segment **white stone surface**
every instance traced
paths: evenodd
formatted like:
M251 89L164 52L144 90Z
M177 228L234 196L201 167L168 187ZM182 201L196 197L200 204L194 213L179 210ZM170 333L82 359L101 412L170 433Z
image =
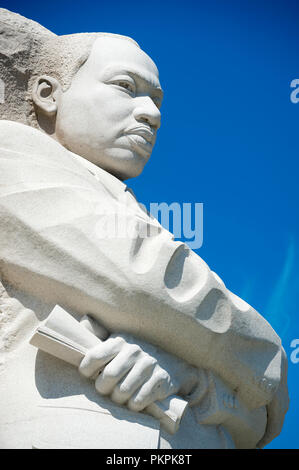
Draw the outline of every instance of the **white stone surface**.
M132 40L113 35L89 34L58 37L26 19L0 9L0 27L4 29L6 52L0 54L0 74L4 66L14 71L16 44L10 41L9 28L16 29L40 43L41 48L29 49L26 41L21 43L32 53L18 56L24 67L28 67L29 78L20 82L23 88L12 106L1 107L0 136L0 374L0 448L58 447L169 448L222 448L263 446L279 434L288 405L286 357L279 338L265 319L245 302L230 292L205 262L184 244L179 242L142 208L123 180L140 174L150 156L160 124L161 87L156 65ZM29 341L40 322L46 319L57 304L77 319L88 314L110 333L108 339L88 351L78 369L33 347ZM190 403L178 431L173 436L160 427L159 421L142 411L148 406L173 394L179 394ZM118 237L101 231L107 214L119 223L131 226L131 236ZM141 236L146 228L151 228L150 237ZM94 384L90 378L101 371ZM54 60L58 53L62 54L60 62ZM59 435L54 434L59 422Z
M40 324L34 333L30 341L32 345L51 355L77 367L82 371L82 361L85 357L88 351L95 348L98 352L103 346L107 348L108 341L103 345L103 334L105 339L110 335L107 331L100 330L100 336L98 336L98 323L91 317L87 315L83 316L80 322L74 319L72 315L65 311L60 306L56 306L48 316L46 320ZM160 423L161 427L170 434L175 434L178 430L185 413L188 406L188 402L182 398L175 395L169 395L161 401L153 402L142 410L143 412L155 417ZM195 368L193 374L196 380L197 373ZM171 357L168 358L168 368L171 362ZM136 345L131 345L134 349L136 353ZM94 377L94 370L89 376ZM96 388L98 388L98 381L96 381ZM107 367L101 376L106 373ZM179 369L174 372L178 375ZM177 359L174 365L178 365ZM123 400L118 404L124 404ZM125 360L130 359L129 355ZM185 363L182 364L185 370ZM114 400L116 399L114 390Z

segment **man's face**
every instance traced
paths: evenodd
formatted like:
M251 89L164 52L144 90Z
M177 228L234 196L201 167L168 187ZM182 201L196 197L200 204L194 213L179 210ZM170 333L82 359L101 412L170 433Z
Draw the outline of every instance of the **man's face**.
M79 70L74 78L70 87L59 99L56 124L56 135L58 139L66 148L90 161L121 179L131 178L139 175L142 171L151 154L156 138L157 131L160 126L160 111L162 92L159 81L157 68L151 59L133 43L125 39L110 37L100 37L95 42L88 60Z

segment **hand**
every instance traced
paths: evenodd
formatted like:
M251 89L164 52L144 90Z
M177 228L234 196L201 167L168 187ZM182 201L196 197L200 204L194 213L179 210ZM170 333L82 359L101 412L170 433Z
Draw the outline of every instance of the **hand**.
M145 342L126 334L113 334L99 345L87 352L79 367L80 374L89 378L97 376L95 383L96 390L102 395L110 396L111 400L118 404L123 405L134 411L141 411L150 404L158 400L162 400L170 395L178 393L185 395L195 392L196 397L198 397L199 375L198 370L183 361Z

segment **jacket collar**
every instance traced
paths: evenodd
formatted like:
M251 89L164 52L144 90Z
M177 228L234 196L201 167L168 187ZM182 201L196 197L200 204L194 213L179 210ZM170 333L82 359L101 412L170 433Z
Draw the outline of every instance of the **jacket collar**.
M116 198L122 197L125 191L133 192L124 183L111 174L80 156L69 151L58 142L41 131L29 126L14 121L0 120L0 149L33 157L48 161L52 164L56 164L66 166L72 168L76 167L77 171L84 168L91 174Z

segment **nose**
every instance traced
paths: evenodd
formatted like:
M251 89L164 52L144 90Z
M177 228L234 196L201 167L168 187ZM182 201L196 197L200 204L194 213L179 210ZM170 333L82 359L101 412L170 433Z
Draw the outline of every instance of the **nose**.
M155 128L156 130L160 128L161 122L161 114L158 108L149 96L139 97L134 99L138 100L138 104L134 110L134 116L137 121L144 122Z

